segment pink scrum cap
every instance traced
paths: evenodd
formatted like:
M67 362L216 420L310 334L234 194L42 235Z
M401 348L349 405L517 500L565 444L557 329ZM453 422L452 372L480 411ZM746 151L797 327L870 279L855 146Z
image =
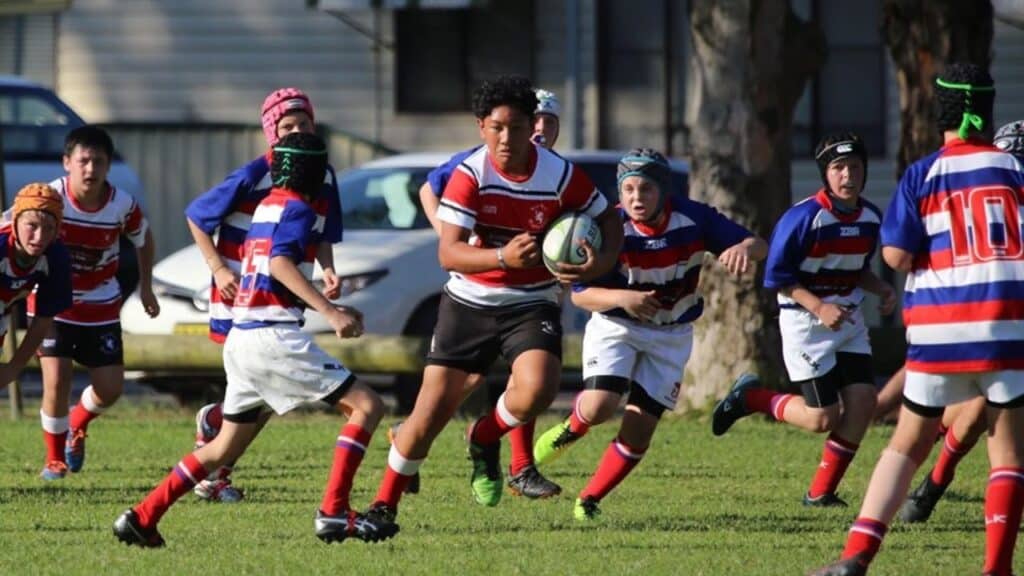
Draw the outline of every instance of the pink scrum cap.
M301 110L308 114L310 121L314 120L313 107L308 96L302 91L296 88L289 87L276 90L267 96L261 108L261 118L263 130L269 145L273 147L277 142L277 124L286 113L295 110Z

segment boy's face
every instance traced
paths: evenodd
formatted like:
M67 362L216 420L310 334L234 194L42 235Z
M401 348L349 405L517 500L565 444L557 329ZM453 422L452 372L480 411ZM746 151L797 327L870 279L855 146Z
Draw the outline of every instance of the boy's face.
M478 119L478 128L492 159L501 167L510 166L517 166L527 160L531 143L530 139L533 132L533 117L507 105L503 105L493 108L490 115L483 119Z
M301 110L294 110L285 114L277 123L277 136L279 140L289 134L299 132L312 134L315 129L313 122L307 113Z
M74 192L98 192L104 187L111 164L111 160L104 150L99 148L85 147L77 144L72 150L70 155L63 156L63 166L68 175Z
M848 201L857 201L864 184L864 165L861 159L855 156L847 156L831 161L826 170L826 177L830 191L838 198Z
M621 205L631 219L642 222L647 222L656 217L661 196L658 186L653 181L638 175L633 175L623 179L619 186L619 193Z
M57 236L57 220L51 215L38 210L27 210L19 215L16 224L16 238L21 249L31 257L37 257L43 254Z
M531 139L536 143L549 149L553 148L557 140L559 133L559 118L550 114L543 113L534 115L534 131Z

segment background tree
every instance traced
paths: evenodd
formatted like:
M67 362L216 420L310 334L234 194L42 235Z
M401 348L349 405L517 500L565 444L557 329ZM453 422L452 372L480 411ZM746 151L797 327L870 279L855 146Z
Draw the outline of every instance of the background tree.
M916 160L936 150L942 143L941 136L935 127L935 112L933 108L934 78L948 64L954 62L971 62L988 68L991 60L991 48L993 33L993 9L990 0L883 0L882 31L894 64L899 92L901 121L899 150L897 160L897 177L901 176L906 167Z
M806 83L824 62L825 41L817 25L798 19L787 0L690 0L689 15L693 43L688 84L686 122L689 133L691 167L690 190L693 198L710 204L767 239L776 220L790 204L791 127L793 111ZM739 282L727 277L720 266L709 266L703 271L702 290L706 300L705 317L699 322L681 403L703 405L710 396L720 397L741 370L756 370L769 381L780 373L780 346L775 314L775 297L759 287L763 269Z

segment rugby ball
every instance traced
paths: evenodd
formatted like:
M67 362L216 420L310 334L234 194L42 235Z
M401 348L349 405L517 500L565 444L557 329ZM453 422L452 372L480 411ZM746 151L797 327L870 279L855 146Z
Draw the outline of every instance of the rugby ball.
M542 255L545 266L552 272L557 272L557 263L576 265L586 262L586 252L580 244L581 239L587 241L595 252L600 249L602 237L599 225L589 216L583 213L569 212L559 216L551 223L545 233L542 245Z

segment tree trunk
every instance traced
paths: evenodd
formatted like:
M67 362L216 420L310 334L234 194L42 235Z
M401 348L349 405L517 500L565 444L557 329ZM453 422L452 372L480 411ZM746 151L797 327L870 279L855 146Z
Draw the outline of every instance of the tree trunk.
M941 135L935 126L935 113L933 105L935 76L948 64L955 62L971 62L987 68L990 64L993 29L993 9L989 0L883 0L882 30L896 69L901 117L900 142L897 167L897 177L901 176L906 167L918 159L938 149L942 142Z
M694 199L708 203L767 239L775 222L790 203L791 122L793 110L806 82L824 61L825 41L818 27L797 19L787 0L690 0L690 19L693 41L686 114L691 148L690 194ZM722 397L734 377L744 370L758 371L769 383L781 376L780 342L775 315L774 296L761 288L763 269L740 280L729 277L718 264L711 264L702 271L702 289L706 306L703 318L697 324L693 349L679 405L706 405L710 397Z

